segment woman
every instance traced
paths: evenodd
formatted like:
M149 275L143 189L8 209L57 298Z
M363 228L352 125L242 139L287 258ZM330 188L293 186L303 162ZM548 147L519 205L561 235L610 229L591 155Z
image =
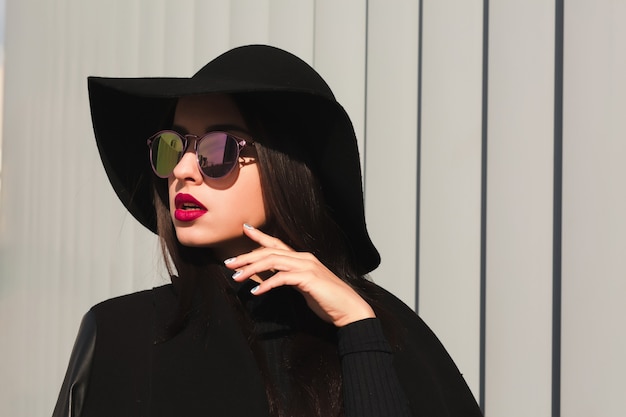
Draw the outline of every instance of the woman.
M365 227L359 160L354 132L349 118L321 77L307 64L287 52L269 46L255 45L233 49L212 61L191 78L89 79L90 102L96 139L104 167L117 194L132 215L161 238L164 258L172 277L172 284L102 302L90 310L83 320L54 416L179 416L477 416L481 414L460 373L435 336L406 305L365 278L381 261Z

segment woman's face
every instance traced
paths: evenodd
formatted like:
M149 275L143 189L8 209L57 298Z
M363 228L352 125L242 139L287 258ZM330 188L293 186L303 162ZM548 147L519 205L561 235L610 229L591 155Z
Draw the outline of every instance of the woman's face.
M242 227L245 222L256 227L264 225L266 218L258 169L253 146L247 146L242 149L237 167L225 177L216 179L204 177L199 168L192 142L183 157L173 170L168 182L170 212L178 239L183 245L212 247L217 257L225 258L235 256L253 249L256 245L243 234ZM245 134L247 130L243 119L233 100L227 95L212 94L208 95L188 97L180 99L176 107L173 125L173 129L182 134L189 134L201 137L208 132L217 130L230 132L247 139L254 139Z

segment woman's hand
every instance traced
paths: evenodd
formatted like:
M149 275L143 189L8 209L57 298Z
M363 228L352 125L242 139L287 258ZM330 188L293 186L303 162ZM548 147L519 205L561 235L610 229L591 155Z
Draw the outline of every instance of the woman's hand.
M277 271L274 275L252 289L253 294L258 295L265 293L276 287L288 285L293 287L303 294L308 305L320 318L338 327L342 327L353 322L367 318L374 318L375 314L371 307L358 293L326 267L313 254L295 251L278 239L268 235L248 225L244 225L243 230L248 237L259 244L261 248L225 261L227 267L236 271L233 276L234 280L241 282L259 273L266 271Z

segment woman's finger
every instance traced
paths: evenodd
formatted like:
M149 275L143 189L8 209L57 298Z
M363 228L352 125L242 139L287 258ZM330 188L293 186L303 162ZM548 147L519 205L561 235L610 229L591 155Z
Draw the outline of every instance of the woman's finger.
M309 269L313 269L312 261L312 257L307 257L306 254L301 254L294 252L273 253L268 250L261 253L251 253L240 256L227 263L227 267L236 270L232 277L237 281L243 281L257 274L267 271L299 271Z
M243 227L244 234L254 241L261 245L263 247L286 250L294 250L279 239L269 235L250 225L246 223Z
M244 254L231 258L225 260L224 263L229 269L237 269L257 262L263 259L274 256L281 256L308 261L316 259L311 254L304 252L298 252L290 250L282 250L270 248L260 248ZM277 267L273 267L273 269L278 269Z

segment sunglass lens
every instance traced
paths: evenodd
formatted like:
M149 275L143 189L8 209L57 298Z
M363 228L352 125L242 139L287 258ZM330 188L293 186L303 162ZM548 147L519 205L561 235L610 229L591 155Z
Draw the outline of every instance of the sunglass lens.
M202 139L199 144L197 150L199 166L205 175L212 178L219 178L228 174L236 166L238 159L238 150L239 146L237 141L234 137L222 132L216 132L210 134Z
M184 145L182 139L176 134L172 132L163 132L154 138L152 143L151 160L155 173L161 177L168 177L172 172L174 168L180 160L183 152Z

